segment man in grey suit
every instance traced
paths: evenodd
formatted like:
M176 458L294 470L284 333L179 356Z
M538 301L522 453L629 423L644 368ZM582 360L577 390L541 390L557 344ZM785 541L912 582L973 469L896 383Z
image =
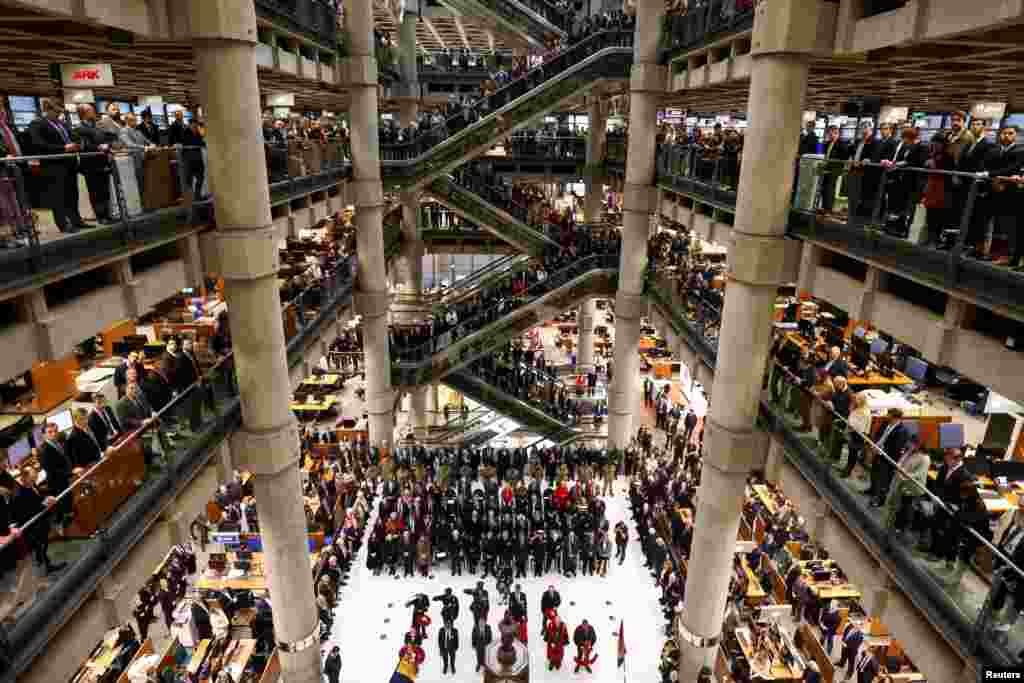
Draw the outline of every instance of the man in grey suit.
M115 411L118 419L126 432L131 432L150 425L158 420L151 405L146 399L137 382L130 381L127 385L125 396L116 405ZM143 445L146 465L151 464L154 456L152 448L143 439Z

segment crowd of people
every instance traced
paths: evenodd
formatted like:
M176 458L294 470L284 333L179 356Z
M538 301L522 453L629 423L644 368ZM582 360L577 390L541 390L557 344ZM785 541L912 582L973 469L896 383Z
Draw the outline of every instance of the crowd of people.
M800 154L821 153L826 160L851 162L853 168L845 180L850 217L865 220L881 215L888 229L904 236L909 235L916 205L924 205L925 245L949 249L955 241L944 237L944 230L959 231L972 186L978 181L978 190L974 196L965 241L974 257L990 261L986 243L991 223L1010 240L1008 255L999 263L1017 269L1024 269L1024 242L1022 238L1019 205L1024 186L1024 144L1018 140L1019 130L1014 124L1000 128L993 142L990 138L992 122L981 118L968 119L967 113L958 111L950 114L950 129L935 132L928 140L920 140L918 127L883 122L876 132L873 126L862 126L856 140L842 141L838 126L829 126L820 142L810 121L800 138ZM822 179L820 207L825 213L833 210L839 174L834 171ZM954 171L964 175L924 173L900 169L923 169L938 171ZM877 207L880 190L882 205Z

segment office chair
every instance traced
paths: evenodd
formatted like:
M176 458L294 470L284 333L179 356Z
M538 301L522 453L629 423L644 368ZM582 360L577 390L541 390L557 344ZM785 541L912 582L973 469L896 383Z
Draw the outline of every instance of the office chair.
M872 342L870 346L870 354L878 354L887 352L889 349L889 344L884 340L879 338Z
M909 394L915 393L923 388L923 383L927 375L929 364L919 358L910 356L906 361L905 373L915 382L908 385L901 385L897 387L902 393Z
M960 423L944 423L939 425L939 447L944 449L947 448L961 448L965 445L964 426Z

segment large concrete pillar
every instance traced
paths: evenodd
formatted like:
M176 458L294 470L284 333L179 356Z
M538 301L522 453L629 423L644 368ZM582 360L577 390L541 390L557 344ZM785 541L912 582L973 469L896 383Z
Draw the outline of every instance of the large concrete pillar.
M745 493L745 482L750 470L764 463L766 447L755 431L763 368L767 359L777 287L784 281L784 236L811 49L815 43L819 0L781 0L757 5L752 45L753 62L748 109L751 126L746 136L733 239L729 255L730 271L712 391L713 401L707 421L707 438L683 612L678 628L681 651L678 676L680 681L695 680L702 665L712 666L720 637L734 553L733 544L721 542L736 537Z
M238 465L253 471L255 494L260 506L260 520L268 586L283 677L292 683L319 683L321 679L318 620L309 565L305 518L298 471L299 451L298 428L289 406L290 387L277 278L278 244L271 218L267 171L263 149L252 143L261 137L260 101L255 50L257 29L254 5L246 0L188 0L202 102L207 116L210 184L217 198L217 228L215 241L230 317L236 373L240 392L243 427L235 436Z
M596 299L589 299L580 304L578 316L579 344L577 356L577 366L581 371L585 371L594 365L594 331L596 315Z
M356 209L355 220L357 231L358 288L355 298L356 309L362 317L369 423L369 437L372 445L388 448L392 445L394 432L393 407L388 340L388 321L389 295L387 286L382 224L384 201L380 172L377 65L373 53L373 10L371 4L360 0L346 0L345 8L351 48L350 57L346 60L347 80L351 94L350 121L353 169L353 193Z
M418 17L419 0L405 0L403 16L399 28L399 69L401 78L399 108L399 115L400 125L404 127L416 121L418 115L420 92L418 80L416 29Z
M606 140L607 111L605 106L595 98L589 103L588 110L589 120L586 153L585 195L584 206L584 220L589 223L594 223L599 221L602 214L603 190L603 173L598 170L603 160Z
M632 416L639 403L639 357L640 319L645 307L643 295L643 274L645 266L651 214L656 208L656 190L654 186L656 117L658 94L664 91L667 77L666 67L657 64L658 39L665 10L664 0L637 0L633 64L630 83L630 130L626 173L622 248L615 313L616 319L613 381L609 399L609 447L625 448L628 444L633 427Z
M416 192L405 192L400 194L402 213L401 229L403 238L401 260L402 265L400 279L405 294L421 297L423 289L423 271L422 264L425 248L420 233L420 216L418 196Z

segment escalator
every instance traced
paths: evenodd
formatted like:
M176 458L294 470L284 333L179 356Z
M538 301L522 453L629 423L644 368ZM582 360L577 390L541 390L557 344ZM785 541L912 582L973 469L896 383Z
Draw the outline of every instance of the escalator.
M529 263L531 257L521 254L511 254L494 261L435 293L425 297L426 301L433 304L452 305L466 300L487 289L492 286L498 281L526 267Z
M515 297L502 301L458 322L455 327L437 331L433 337L416 347L392 348L392 384L397 387L419 385L435 382L535 326L542 323L587 298L614 296L618 281L618 252L608 252L577 259L533 285Z
M426 190L427 194L457 214L509 243L521 251L536 257L542 256L546 248L557 247L556 242L545 235L541 229L526 223L526 209L516 205L497 194L489 195L489 189L481 177L467 173L454 176L442 176L433 181Z
M386 191L421 190L466 161L484 153L500 138L557 108L569 99L610 80L622 81L629 78L633 56L632 51L633 31L601 31L581 41L493 93L447 118L444 125L424 131L409 143L381 144L382 175Z
M542 410L499 389L468 370L461 370L449 374L443 379L444 383L476 402L489 408L519 423L524 429L557 443L576 437L576 431L566 424L554 418Z
M566 16L548 0L442 0L444 4L466 16L483 17L494 23L500 32L519 37L533 48L538 49L545 47L545 40L553 35L562 38L566 37Z

